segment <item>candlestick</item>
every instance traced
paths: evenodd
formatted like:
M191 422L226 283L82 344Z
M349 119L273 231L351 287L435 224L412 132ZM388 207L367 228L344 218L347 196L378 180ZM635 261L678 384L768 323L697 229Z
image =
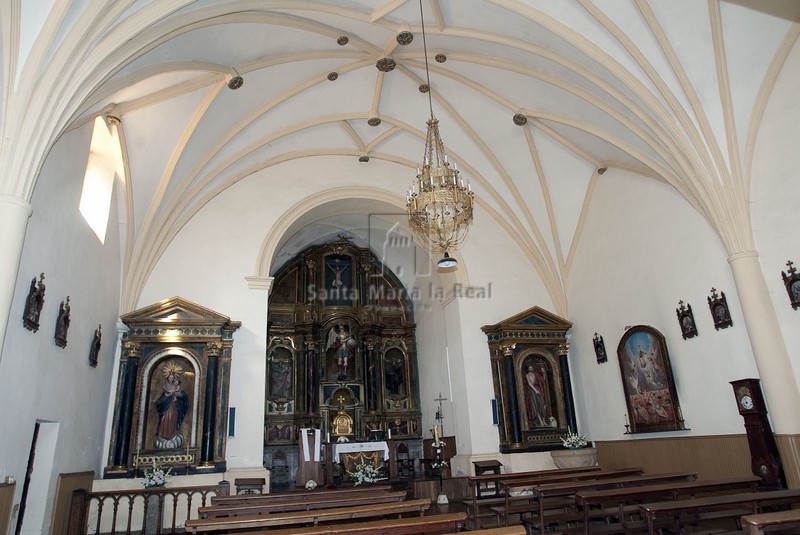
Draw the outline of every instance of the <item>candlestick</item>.
M387 435L388 439L391 439L392 437L392 433L391 428L388 428L387 431Z
M628 417L627 413L624 413L624 417L625 425L628 426L629 424Z

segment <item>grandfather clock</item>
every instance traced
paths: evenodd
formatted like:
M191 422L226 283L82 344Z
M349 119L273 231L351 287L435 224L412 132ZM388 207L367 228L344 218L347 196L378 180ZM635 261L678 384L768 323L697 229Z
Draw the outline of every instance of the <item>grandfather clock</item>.
M749 378L731 381L734 392L738 410L744 419L745 427L751 454L751 467L754 474L762 478L765 487L776 488L786 488L785 479L779 454L772 430L767 415L767 411L762 392L759 379Z

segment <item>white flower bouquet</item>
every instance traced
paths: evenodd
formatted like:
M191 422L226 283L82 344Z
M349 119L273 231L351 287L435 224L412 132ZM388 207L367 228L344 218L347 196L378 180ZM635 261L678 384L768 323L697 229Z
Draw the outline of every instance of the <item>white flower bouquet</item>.
M155 459L152 461L152 468L144 469L144 476L142 480L142 483L145 488L149 488L162 487L171 480L172 476L171 472L172 468L170 467L165 471L163 468L159 467Z
M588 440L586 436L579 435L575 433L570 429L561 439L563 446L568 449L578 449L583 448L588 446Z
M379 469L370 464L358 463L353 466L352 470L347 472L350 476L356 486L367 483L374 483L378 481L387 479Z

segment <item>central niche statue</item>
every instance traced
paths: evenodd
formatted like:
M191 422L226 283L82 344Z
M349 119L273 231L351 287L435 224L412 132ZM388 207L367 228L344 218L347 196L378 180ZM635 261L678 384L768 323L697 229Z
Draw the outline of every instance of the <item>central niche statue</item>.
M162 371L164 381L160 395L154 401L159 420L153 446L160 450L180 448L184 443L183 437L180 433L180 429L189 407L189 398L181 383L181 377L184 372L183 367L171 361L165 365Z
M327 338L326 351L333 349L333 355L336 359L338 372L337 379L341 380L348 378L348 366L355 356L355 351L357 344L355 337L352 335L350 326L347 324L337 324L332 327Z

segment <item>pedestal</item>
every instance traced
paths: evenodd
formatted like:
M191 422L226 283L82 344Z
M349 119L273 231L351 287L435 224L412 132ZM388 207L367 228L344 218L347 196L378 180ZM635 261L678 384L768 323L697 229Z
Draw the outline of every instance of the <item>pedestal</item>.
M597 466L597 452L596 448L581 448L577 449L551 450L550 454L556 467L562 469L568 468L589 467Z

